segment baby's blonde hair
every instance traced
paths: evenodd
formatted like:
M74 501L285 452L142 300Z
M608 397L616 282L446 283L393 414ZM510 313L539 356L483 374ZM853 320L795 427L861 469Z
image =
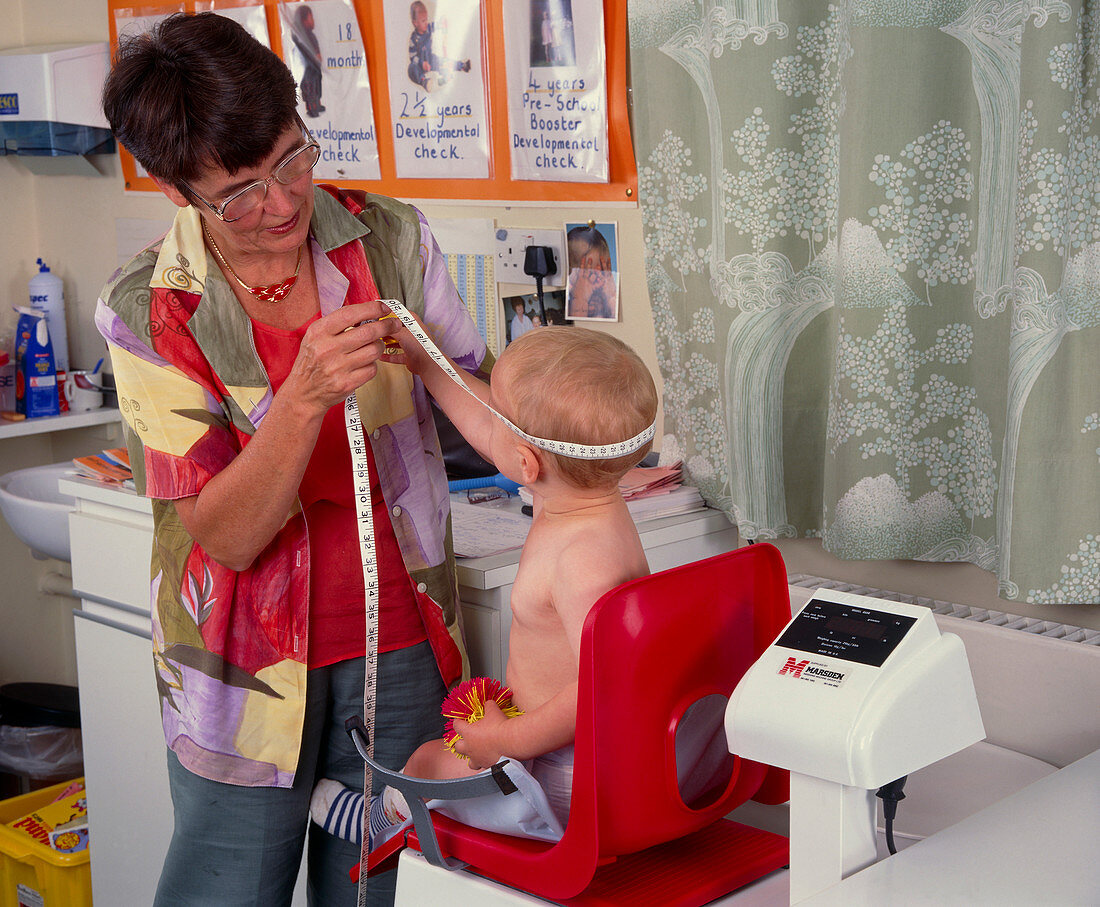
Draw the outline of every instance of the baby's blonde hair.
M628 345L605 333L580 327L548 326L529 331L508 346L494 369L494 375L504 370L509 380L502 402L511 421L528 434L547 439L587 445L603 445L629 440L647 428L655 419L658 397L652 376L640 358ZM584 488L614 484L651 449L651 441L627 456L600 460L571 458L540 450L540 454L552 458L565 480Z

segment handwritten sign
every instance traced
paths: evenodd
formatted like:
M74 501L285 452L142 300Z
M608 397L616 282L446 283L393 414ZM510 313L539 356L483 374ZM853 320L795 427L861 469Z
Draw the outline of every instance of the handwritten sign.
M307 3L285 2L279 4L284 57L298 85L299 114L323 149L314 174L316 178L337 180L350 179L377 180L380 176L376 133L365 50L352 0L311 0Z
M399 178L487 178L489 174L489 147L482 48L481 0L384 0L385 29L396 173Z
M606 77L603 8L601 3L534 0L530 4L506 3L504 8L511 164L512 179L578 182L608 182Z

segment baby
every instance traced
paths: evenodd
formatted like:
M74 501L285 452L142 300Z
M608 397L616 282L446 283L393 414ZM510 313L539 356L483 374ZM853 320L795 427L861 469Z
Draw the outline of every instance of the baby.
M493 701L485 705L485 717L471 724L456 719L453 726L462 736L454 747L467 761L448 751L441 738L424 744L408 759L402 773L423 778L458 778L485 769L506 756L525 761L564 827L569 808L577 700L578 661L582 628L590 608L606 591L649 572L640 538L617 485L624 474L644 457L650 441L628 455L610 459L577 459L549 452L522 438L457 386L402 328L403 357L468 441L507 477L525 486L533 496L533 519L519 562L511 598L512 619L506 680L523 715L508 719ZM632 439L654 422L658 392L645 365L629 347L607 334L582 328L549 326L523 335L507 347L492 372L491 388L463 373L464 380L477 395L530 436L587 445L604 445ZM350 794L335 782L321 781L314 796L313 819L332 832L355 837L331 826L337 798ZM371 832L409 815L400 795L388 787L371 808Z

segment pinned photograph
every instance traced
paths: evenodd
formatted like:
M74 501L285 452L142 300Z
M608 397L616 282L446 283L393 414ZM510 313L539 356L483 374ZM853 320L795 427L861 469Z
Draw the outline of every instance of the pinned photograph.
M618 276L616 230L616 224L589 222L580 224L566 223L568 266L566 318L580 320L617 321L619 317Z
M565 294L563 290L543 293L543 303L541 308L536 294L530 294L507 297L503 299L507 343L544 324L567 325L571 323L565 319Z

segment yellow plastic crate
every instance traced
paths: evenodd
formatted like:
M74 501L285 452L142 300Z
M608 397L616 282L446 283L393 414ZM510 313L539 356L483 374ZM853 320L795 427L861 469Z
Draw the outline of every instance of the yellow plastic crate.
M72 854L62 854L10 828L8 824L50 802L72 782L68 781L0 802L0 907L91 907L92 903L89 849Z

